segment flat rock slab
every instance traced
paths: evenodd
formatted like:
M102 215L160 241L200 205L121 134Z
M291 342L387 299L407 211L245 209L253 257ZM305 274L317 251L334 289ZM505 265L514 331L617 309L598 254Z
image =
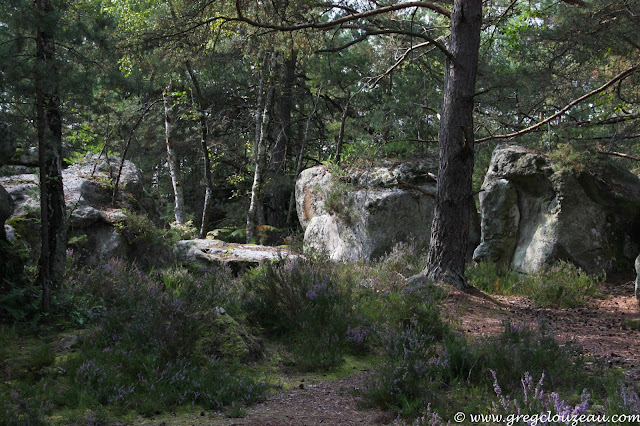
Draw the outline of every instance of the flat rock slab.
M256 266L265 261L276 261L287 259L297 258L301 255L294 254L286 247L263 246L259 245L249 244L228 243L220 240L210 239L195 239L191 240L182 240L177 242L174 247L174 252L178 261L188 264L205 266L225 264L236 270Z

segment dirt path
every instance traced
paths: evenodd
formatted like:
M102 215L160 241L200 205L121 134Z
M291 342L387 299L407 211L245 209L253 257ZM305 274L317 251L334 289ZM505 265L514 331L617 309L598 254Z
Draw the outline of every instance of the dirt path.
M516 324L537 326L542 319L549 325L560 342L572 340L583 346L584 354L624 370L629 383L640 383L640 331L629 326L629 321L640 321L640 311L633 293L633 285L628 276L610 279L602 289L603 298L590 300L586 307L565 310L543 309L534 307L527 298L518 296L499 296L471 295L452 289L444 303L443 312L461 330L472 338L494 335L502 331L504 321L509 320ZM179 424L258 426L365 425L392 424L394 417L379 410L359 410L352 389L362 387L365 373L359 373L350 377L334 381L309 380L299 383L297 387L268 397L265 402L249 408L246 416L238 419L225 418L221 414L213 417L194 415L190 422ZM171 420L160 424L171 425Z
M374 409L362 409L357 406L357 402L353 394L353 390L362 386L364 378L364 373L360 373L353 376L335 381L308 383L301 383L297 388L271 396L263 403L250 408L247 417L240 419L220 419L213 424L219 425L258 426L266 425L273 426L349 425L365 425L388 424L394 420L393 415Z
M625 375L630 382L640 382L640 331L636 328L640 317L640 309L632 291L634 286L629 276L612 277L601 289L603 298L591 299L587 305L581 308L561 310L535 308L527 298L519 296L495 296L491 298L465 294L456 290L451 291L445 302L445 310L451 319L457 322L461 330L471 337L478 337L498 334L503 328L502 323L507 320L516 324L537 326L542 320L550 327L559 342L573 341L582 346L585 356L591 356L612 366L626 370ZM635 329L629 326L635 321Z

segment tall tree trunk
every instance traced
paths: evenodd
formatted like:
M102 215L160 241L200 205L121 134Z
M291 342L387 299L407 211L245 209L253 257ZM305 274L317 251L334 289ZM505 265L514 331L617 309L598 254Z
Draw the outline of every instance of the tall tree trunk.
M345 106L343 108L339 130L336 149L336 158L335 162L339 165L341 163L342 157L341 159L344 140L344 136L346 124L346 120L348 116L348 113L351 99L351 95L348 89L347 94Z
M213 187L211 171L210 153L207 142L209 133L206 119L205 106L205 100L197 77L189 60L186 60L185 65L192 81L196 94L198 105L198 114L200 126L201 138L201 146L203 158L204 175L205 185L205 195L199 237L204 239L208 231L208 227L213 203Z
M290 147L291 135L291 113L293 101L293 90L295 79L295 72L297 60L297 50L292 49L290 55L280 64L278 80L278 94L276 98L277 110L277 121L275 125L275 141L271 150L271 159L269 167L270 181L266 205L267 215L267 224L280 228L286 225L287 192L290 188L290 180L285 177L287 153Z
M55 63L55 46L53 34L56 25L53 21L54 11L50 0L35 0L34 4L38 15L38 27L36 31L35 89L36 95L36 124L39 147L39 158L41 201L41 231L42 249L39 266L39 280L42 286L42 310L48 312L51 308L51 292L61 284L64 275L66 248L65 204L62 177L62 128L58 89L59 72Z
M176 223L183 225L186 221L185 207L184 198L175 151L173 145L172 131L173 115L172 107L173 107L171 96L172 84L171 80L169 84L163 93L163 98L165 114L165 131L167 155L167 160L173 188L174 192L174 212Z
M270 119L269 114L269 109L272 101L275 88L270 78L270 69L274 55L272 54L270 59L265 58L265 70L262 79L267 80L268 84L267 94L262 106L262 111L256 111L260 117L260 122L256 129L256 145L254 148L254 178L252 186L250 206L247 215L246 238L247 243L251 243L255 239L256 231L257 214L260 209L259 207L261 192L261 187L264 170L266 166L266 136ZM263 88L263 80L259 86ZM261 102L259 101L259 107Z
M465 267L465 257L468 243L474 157L473 107L482 17L482 0L455 0L452 16L451 38L448 46L454 60L447 59L446 66L444 96L439 132L439 170L437 186L437 198L431 232L431 242L426 270L428 278L437 282L445 282L460 288L466 287L467 283L464 275Z

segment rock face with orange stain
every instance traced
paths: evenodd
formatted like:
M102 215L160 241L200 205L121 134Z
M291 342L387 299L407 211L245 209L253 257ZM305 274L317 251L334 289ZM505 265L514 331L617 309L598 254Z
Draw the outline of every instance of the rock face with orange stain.
M511 145L499 145L494 151L480 194L482 225L482 240L474 253L474 261L492 260L502 267L507 267L526 274L547 267L560 260L569 261L591 274L630 269L640 249L640 179L629 171L610 161L595 161L579 170L558 164L542 153Z
M391 251L396 244L411 241L424 245L429 244L436 186L437 161L432 158L417 161L398 163L387 162L381 166L375 166L365 169L340 170L337 175L323 165L302 171L296 183L296 205L299 221L305 231L304 240L305 252L313 251L326 253L333 260L351 261L376 259ZM469 259L479 240L479 220L475 213L471 219Z

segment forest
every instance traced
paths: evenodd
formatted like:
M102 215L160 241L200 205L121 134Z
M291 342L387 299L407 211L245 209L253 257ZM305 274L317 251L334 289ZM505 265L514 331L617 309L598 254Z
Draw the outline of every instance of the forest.
M640 247L640 191L617 189L622 176L632 183L640 174L640 3L636 0L250 1L246 0L4 0L0 5L0 221L6 224L0 235L0 425L61 424L502 424L512 415L551 416L513 420L517 424L637 424L640 411L640 309L633 292L633 262ZM601 249L601 257L574 262L569 248L548 268L521 270L498 257L475 262L474 216L486 238L483 197L490 201L488 176L497 175L496 154L506 143L547 175L525 190L540 193L577 182L610 213L571 216L574 228L594 226L591 234L615 234L600 216L626 226L615 250ZM321 199L324 208L350 226L362 219L353 204L359 178L421 162L436 164L422 175L433 190L396 179L386 187L432 200L433 219L405 226L424 230L424 238L407 238L367 259L343 261L309 247L305 199L302 213L296 183L310 167L331 174L337 182ZM176 247L199 240L218 241L227 253L240 244L268 246L278 258L255 265L185 261ZM302 418L285 412L268 416L256 408L294 392L311 394L326 385L333 404L321 411L313 399L301 402ZM354 405L345 418L335 414L348 402ZM472 421L470 413L503 416ZM534 205L520 202L519 219ZM612 190L615 204L600 193Z

